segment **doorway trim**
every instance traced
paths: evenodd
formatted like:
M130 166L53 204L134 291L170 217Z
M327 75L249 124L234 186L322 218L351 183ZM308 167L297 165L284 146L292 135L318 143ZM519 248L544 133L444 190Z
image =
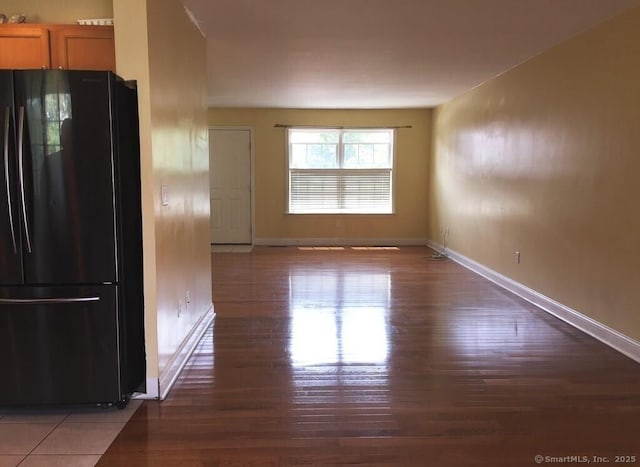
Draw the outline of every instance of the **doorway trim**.
M251 245L255 245L255 165L255 153L254 132L254 128L249 126L224 126L217 125L213 126L208 126L207 137L208 139L210 130L226 130L249 131L250 141L250 189L251 193L250 197L251 203L250 211L251 231ZM211 187L209 187L209 193L211 193Z

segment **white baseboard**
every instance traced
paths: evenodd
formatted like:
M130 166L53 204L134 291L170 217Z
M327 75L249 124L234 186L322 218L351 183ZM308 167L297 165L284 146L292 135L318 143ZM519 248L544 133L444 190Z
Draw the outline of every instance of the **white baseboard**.
M350 238L329 237L325 238L256 238L253 245L266 246L424 246L427 241L427 238Z
M177 379L180 373L200 341L203 335L213 321L215 315L212 303L207 311L194 326L192 330L184 340L165 370L160 376L158 384L159 388L158 393L159 400L164 400Z
M640 362L640 342L633 339L581 313L550 298L483 265L475 261L447 248L446 255L454 261L531 303L600 341L635 361ZM438 251L442 251L442 245L427 240L428 246Z
M159 399L159 379L154 377L152 378L146 377L146 393L139 393L137 392L131 395L131 399L154 400Z

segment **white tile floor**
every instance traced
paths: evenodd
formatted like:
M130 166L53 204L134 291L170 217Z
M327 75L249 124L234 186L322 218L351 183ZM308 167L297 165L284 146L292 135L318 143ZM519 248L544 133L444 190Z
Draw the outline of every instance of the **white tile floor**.
M131 400L125 409L120 410L114 407L108 408L77 408L67 411L52 409L30 410L0 409L0 467L93 467L143 401Z

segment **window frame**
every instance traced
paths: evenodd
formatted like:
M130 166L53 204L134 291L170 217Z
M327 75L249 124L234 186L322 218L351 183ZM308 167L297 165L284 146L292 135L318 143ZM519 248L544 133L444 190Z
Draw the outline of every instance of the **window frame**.
M308 126L300 127L292 126L287 128L286 137L285 174L286 179L285 202L285 214L297 216L312 215L324 215L387 216L396 214L396 160L397 132L395 127L368 127L364 128L352 127ZM391 199L389 212L348 212L344 211L320 212L299 212L291 211L291 170L297 170L291 168L292 147L291 134L294 131L305 131L305 130L321 132L322 131L335 131L339 132L337 146L337 152L336 157L338 165L343 165L344 157L344 140L343 136L345 132L387 132L391 135L390 150L391 163L389 168L351 168L339 167L331 169L313 168L299 168L298 170L310 170L327 171L331 170L348 172L361 170L365 171L370 170L381 170L390 171L390 193Z

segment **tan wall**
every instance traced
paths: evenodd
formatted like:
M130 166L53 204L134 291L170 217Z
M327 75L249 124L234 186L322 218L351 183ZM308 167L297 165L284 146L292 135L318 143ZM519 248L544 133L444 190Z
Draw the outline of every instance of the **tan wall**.
M206 40L190 21L179 0L148 0L149 57L151 84L151 120L155 205L155 222L158 322L158 347L160 375L196 322L211 307L211 265L209 231L209 167L206 92ZM160 200L161 184L167 187L169 205L162 206ZM179 302L184 307L179 313ZM191 302L187 304L187 291Z
M635 339L640 340L640 215L636 202L640 197L640 58L640 9L636 8L547 52L439 108L435 115L430 207L430 238L440 242L440 226L449 227L451 248L566 305ZM515 262L515 250L521 251L521 265Z
M144 19L147 15L146 1L114 0L114 16L116 20L114 26L116 57L116 72L125 79L133 79L137 80L139 108L141 159L144 262L145 335L147 352L147 376L153 378L159 377L158 368L157 315L155 237L155 204L153 160L151 146L151 113L147 23Z
M427 197L427 174L430 146L431 110L297 110L275 109L229 109L209 108L209 125L214 126L248 126L254 128L255 158L255 231L256 243L269 243L273 241L305 243L305 239L325 240L336 239L344 243L381 240L424 243L427 233L427 215L424 207ZM379 126L412 125L413 129L398 129L396 139L396 213L392 215L286 215L286 129L274 128L277 123L284 124L328 126Z
M73 0L55 1L51 0L47 1L39 0L3 0L0 4L0 12L10 16L14 14L26 14L28 23L65 23L63 24L75 23L78 19L101 18L113 18L113 0Z
M114 0L117 72L126 78L138 80L141 135L141 150L145 267L146 336L149 378L161 376L178 348L195 323L211 306L211 270L209 238L208 144L206 114L206 41L190 22L178 0ZM167 186L169 205L162 206L160 194L162 184ZM190 304L186 303L186 291L190 291Z

